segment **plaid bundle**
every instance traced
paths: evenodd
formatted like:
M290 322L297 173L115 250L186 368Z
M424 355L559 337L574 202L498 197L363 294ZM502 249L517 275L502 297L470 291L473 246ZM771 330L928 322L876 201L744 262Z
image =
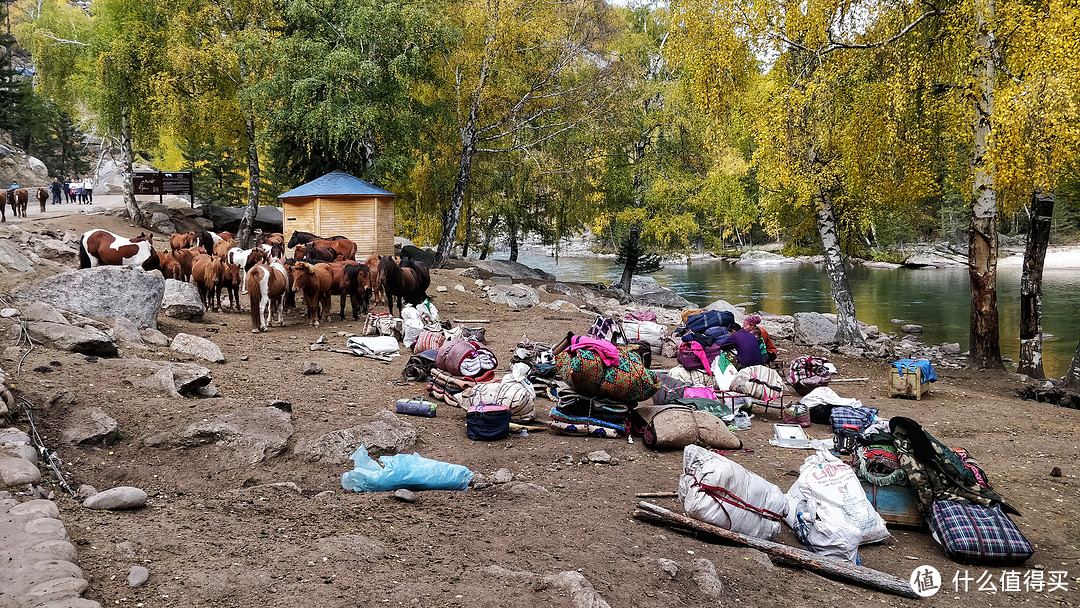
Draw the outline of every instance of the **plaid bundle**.
M828 361L822 357L802 356L791 360L788 379L791 384L801 383L815 377L825 380L820 385L828 384L831 377L831 373L825 365Z
M939 500L934 502L930 517L930 523L935 538L943 547L947 556L954 561L976 564L1019 564L1030 558L1034 551L1030 544L1007 515L995 504L990 507Z
M600 316L597 316L592 326L587 332L587 336L603 340L614 342L616 341L616 336L621 334L618 322L614 319Z
M666 404L682 397L685 388L691 386L690 384L674 377L667 373L659 374L659 388L652 398L654 404Z
M830 416L830 421L834 434L841 435L858 435L873 422L878 412L878 408L839 406L832 409Z

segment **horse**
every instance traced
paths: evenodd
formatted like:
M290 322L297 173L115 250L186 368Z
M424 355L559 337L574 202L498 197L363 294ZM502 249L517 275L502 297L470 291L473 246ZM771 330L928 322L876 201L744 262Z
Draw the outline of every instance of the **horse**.
M399 313L402 306L402 299L411 304L418 305L427 299L426 290L430 283L429 271L426 266L421 263L412 261L408 258L403 258L403 265L399 266L392 256L384 256L379 263L379 270L389 310L393 315L393 298L396 297Z
M269 261L266 251L258 247L244 250L238 247L234 247L227 252L225 259L225 263L236 264L241 268L241 294L247 293L246 284L246 277L247 273L255 264Z
M40 210L43 214L46 210L46 206L50 196L48 188L38 188L36 196L40 204Z
M374 301L372 304L376 306L379 305L382 288L382 277L379 271L379 263L382 257L377 254L373 254L366 259L365 264L367 266L369 274L369 285L371 290L374 295Z
M284 326L284 296L288 289L288 274L285 269L280 263L275 262L269 265L260 263L252 267L246 274L245 281L248 286L248 291L253 333L266 332L268 324L272 324L273 313L276 309L279 326Z
M215 256L201 254L193 260L192 269L192 278L195 282L206 310L221 310L220 289L222 280L223 266L221 259Z
M303 291L308 308L308 315L312 325L318 328L320 318L325 315L328 320L330 316L330 293L333 281L333 273L328 264L313 264L306 262L294 262L290 272L293 292Z
M369 284L367 267L355 261L341 261L328 264L332 272L333 278L331 289L331 295L340 295L340 315L342 320L346 320L345 313L346 296L350 298L353 314L353 320L359 320L360 308L361 303L363 308L362 312L366 314L369 309L369 299L368 292Z
M294 248L294 259L303 259L307 258L327 262L334 262L339 260L339 253L330 247L322 245L318 245L313 242L305 245L299 245Z
M194 258L200 255L205 255L204 251L198 247L187 247L189 248L178 249L172 253L173 258L179 263L181 268L182 280L186 282L190 280Z
M237 246L236 240L227 240L223 239L214 243L212 254L224 260L226 259L229 250Z
M160 260L152 244L152 237L145 234L129 239L102 229L97 229L85 232L81 238L79 252L80 268L89 268L105 265L139 266L148 271L160 268Z
M160 270L166 279L183 280L183 271L179 262L170 254L162 252L156 252L160 262Z
M242 311L239 298L239 291L245 275L240 266L234 263L224 263L221 284L221 289L225 291L230 303L230 308L238 312Z
M170 238L170 251L174 253L179 250L188 248L192 246L196 235L195 232L189 232L185 233L174 233Z
M343 260L355 260L357 248L356 244L347 238L342 238L338 239L321 239L310 242L310 246L323 247L329 248L336 252Z
M22 188L10 190L9 202L15 217L27 217L28 195L28 191Z
M337 240L347 240L346 237L338 235L324 238L309 232L301 231L294 231L286 247L291 249L300 244L304 244L318 240L328 240L332 241Z
M212 254L214 250L214 244L222 238L209 231L204 230L195 232L191 245L195 247L199 247L203 249L203 253Z
M6 218L7 196L6 192L0 190L0 223L6 222Z

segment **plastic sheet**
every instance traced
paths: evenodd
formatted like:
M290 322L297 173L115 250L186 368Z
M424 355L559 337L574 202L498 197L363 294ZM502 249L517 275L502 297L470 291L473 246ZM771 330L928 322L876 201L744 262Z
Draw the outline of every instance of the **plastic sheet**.
M402 454L380 457L377 462L369 456L365 446L361 445L351 457L354 462L354 469L341 475L343 488L359 492L376 491L391 491L399 489L420 490L467 490L474 475L467 467L426 458L416 454Z

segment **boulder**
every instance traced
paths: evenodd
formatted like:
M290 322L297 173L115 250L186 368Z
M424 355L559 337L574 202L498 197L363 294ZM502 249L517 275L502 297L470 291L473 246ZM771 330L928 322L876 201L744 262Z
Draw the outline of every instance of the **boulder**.
M37 454L27 435L18 429L9 428L0 431L0 487L13 487L33 483L39 483L41 479L41 474L37 466Z
M494 304L506 304L513 308L529 308L538 304L540 300L537 290L527 285L517 284L506 285L496 284L487 288L487 296L490 302Z
M694 308L696 305L673 291L666 289L658 291L640 294L632 297L632 301L648 306L681 309Z
M171 349L178 352L198 357L210 362L221 363L225 361L224 357L219 347L211 341L201 337L183 333L175 335L170 345Z
M784 339L792 339L794 336L794 317L787 315L768 315L762 313L760 326L765 329L773 340Z
M250 466L274 457L284 450L293 432L290 414L268 406L211 413L191 413L198 420L188 423L182 423L145 438L145 446L167 449L183 449L193 451L209 461L210 469L219 471ZM223 407L230 406L222 402Z
M150 344L157 346L168 346L171 340L163 333L156 329L148 328L141 328L139 331L141 337L144 342Z
M31 155L27 155L25 159L28 166L41 183L49 182L49 170L43 161ZM30 196L36 203L36 188L27 187L28 191L31 191Z
M164 293L165 279L159 272L146 272L140 268L119 266L101 266L58 274L37 282L29 287L16 292L16 297L22 301L42 301L64 309L98 318L110 318L120 316L130 318L140 326L157 327L157 316Z
M49 260L74 268L79 267L78 250L68 245L62 241L54 239L45 238L33 241L34 252L42 258Z
M920 334L923 332L923 328L921 325L913 324L905 324L901 326L901 331L906 334Z
M968 260L965 252L958 251L945 242L932 248L921 248L908 256L903 265L910 268L943 267L967 266Z
M146 583L149 577L149 573L148 569L142 566L132 566L127 577L127 581L130 588L136 588L141 586Z
M556 277L548 272L530 267L515 261L503 260L468 260L468 262L475 271L469 271L469 275L461 274L470 278L477 278L486 279L493 276L507 276L517 280L530 280L555 281Z
M152 361L140 358L128 358L100 362L112 369L114 377L136 388L152 392L159 391L163 394L177 398L186 393L192 393L210 384L212 377L210 371L206 368L195 364L174 362Z
M342 464L351 462L351 456L360 445L365 445L369 453L374 457L380 453L398 453L412 448L416 440L416 431L412 424L399 418L392 412L384 410L375 414L370 422L350 428L331 432L311 440L303 442L295 450L297 454L311 461L329 464Z
M706 310L713 311L728 311L732 313L736 322L741 324L743 319L747 313L743 307L732 304L725 300L721 299L706 306Z
M405 244L400 249L400 255L421 262L429 267L433 267L436 251L429 249L421 249L411 244Z
M33 264L29 258L24 254L18 246L8 240L0 239L0 272L16 271L23 273L34 273L35 271Z
M227 231L237 233L247 207L228 207L216 205L204 205L202 209L204 216L212 222L215 231ZM253 224L253 228L261 229L265 232L281 232L283 228L283 217L281 208L261 204L258 208L256 217ZM291 235L285 235L287 239Z
M768 266L794 264L799 264L803 262L796 258L789 258L779 254L762 250L752 250L743 253L735 263L736 266Z
M206 310L197 288L193 284L172 279L166 279L164 293L161 303L161 307L165 315L173 318L189 320L201 319Z
M81 506L85 508L96 510L128 510L140 508L145 505L148 497L146 492L138 488L127 486L121 486L99 492L85 499Z
M42 321L63 324L69 324L69 321L54 307L46 303L38 301L34 301L19 305L23 318L32 321Z
M119 353L115 343L104 333L95 329L51 322L35 321L27 324L27 330L32 339L50 343L56 348L93 356L112 357Z
M835 322L831 321L822 314L814 312L801 312L794 315L794 341L801 345L808 346L831 343L834 341L837 329Z
M125 317L117 317L113 319L113 326L110 332L114 341L126 346L143 346L143 337L137 325L132 320Z
M94 445L109 446L117 441L119 434L119 424L98 407L73 410L65 419L64 428L60 437L65 443L79 445Z

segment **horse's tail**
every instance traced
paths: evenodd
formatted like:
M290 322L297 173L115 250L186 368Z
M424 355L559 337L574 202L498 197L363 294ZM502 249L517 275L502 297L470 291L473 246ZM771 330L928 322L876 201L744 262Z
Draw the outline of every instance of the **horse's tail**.
M81 238L80 243L79 252L80 268L84 269L91 267L91 261L89 256L86 250L85 240Z
M261 310L263 294L261 281L262 269L260 266L255 266L247 273L248 277L247 283L250 307L250 311L253 329L261 329Z

